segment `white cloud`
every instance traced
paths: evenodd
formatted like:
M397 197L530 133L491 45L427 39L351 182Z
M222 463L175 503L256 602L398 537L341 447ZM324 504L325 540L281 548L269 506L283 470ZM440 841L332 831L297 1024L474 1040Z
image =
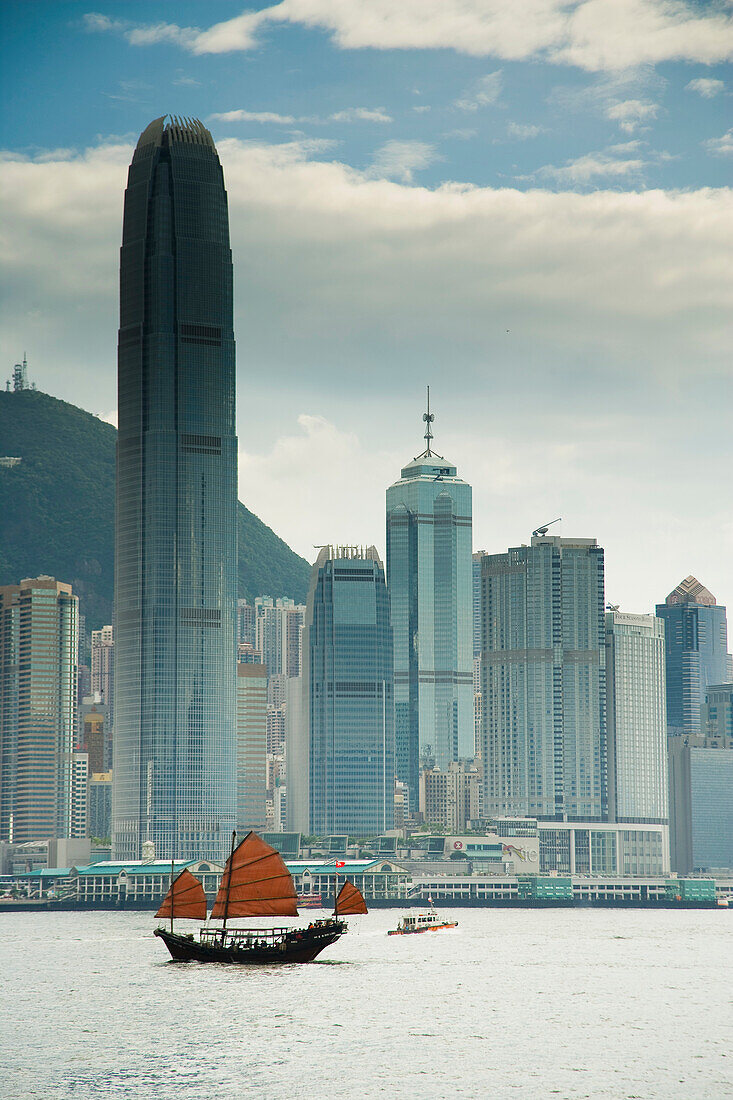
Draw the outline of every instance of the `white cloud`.
M359 121L363 121L383 123L391 123L393 120L391 116L387 114L384 108L371 108L357 107L339 111L329 116L330 121L344 122Z
M508 136L520 140L526 140L534 138L545 132L545 128L538 125L509 122L507 126L507 132Z
M394 140L386 143L376 151L369 174L375 177L382 177L399 180L404 183L412 182L415 172L427 167L437 159L434 146L425 142L410 140L404 141Z
M660 107L656 104L636 99L630 99L610 104L606 110L606 117L618 123L621 129L628 133L633 133L642 128L643 124L656 118Z
M704 98L709 99L713 98L724 91L725 85L722 80L710 78L699 78L691 80L685 87L685 90L696 92Z
M237 109L226 112L218 113L214 113L209 116L212 121L231 122L251 122L291 125L298 121L292 116L286 116L271 112L253 112L241 109Z
M573 64L590 71L610 71L673 60L697 61L708 64L729 59L733 50L733 18L721 7L706 10L690 0L514 0L510 5L504 0L387 0L284 0L258 11L248 11L204 30L160 23L154 25L130 24L95 13L85 16L87 30L122 32L134 46L170 41L196 53L218 53L253 49L267 24L287 23L325 30L342 49L451 49L473 56L492 56L509 60L543 57L562 64Z
M501 92L502 86L502 71L498 70L485 75L475 82L471 89L455 102L455 106L462 110L475 111L480 107L490 105L496 102Z
M729 156L733 155L733 129L729 129L725 134L717 138L707 140L703 144L707 151L718 156Z
M303 141L275 145L229 139L218 142L228 190L235 271L242 499L302 552L331 538L382 543L384 488L420 447L423 386L429 380L436 405L436 445L474 485L476 541L492 551L519 544L540 521L563 514L564 533L597 536L606 547L610 586L631 610L645 610L691 570L703 577L723 603L730 588L730 544L723 544L727 477L733 459L729 426L733 300L733 192L729 189L639 192L493 189L449 183L432 190L373 176L320 156L324 146ZM33 159L15 156L0 162L4 206L0 336L4 347L26 348L40 388L96 410L114 409L120 208L132 148L128 143ZM643 146L628 142L597 155L616 160L643 159ZM704 418L689 418L690 373ZM681 463L678 439L684 434L687 449ZM585 180L603 179L586 168Z
M639 156L633 157L622 155L634 151L639 143L631 142L620 146L611 147L605 151L592 152L568 161L562 166L546 165L538 171L537 175L566 184L590 184L598 177L607 178L638 179L647 162Z

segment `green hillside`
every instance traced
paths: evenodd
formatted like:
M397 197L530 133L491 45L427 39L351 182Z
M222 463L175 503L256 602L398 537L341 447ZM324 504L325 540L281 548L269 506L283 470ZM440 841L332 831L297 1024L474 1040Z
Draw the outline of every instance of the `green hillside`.
M112 621L114 541L115 428L83 410L38 391L0 392L0 456L20 457L23 462L10 468L0 464L0 584L17 583L20 579L46 573L73 585L91 630ZM238 506L239 595L252 599L257 595L288 596L304 603L311 567L240 502Z

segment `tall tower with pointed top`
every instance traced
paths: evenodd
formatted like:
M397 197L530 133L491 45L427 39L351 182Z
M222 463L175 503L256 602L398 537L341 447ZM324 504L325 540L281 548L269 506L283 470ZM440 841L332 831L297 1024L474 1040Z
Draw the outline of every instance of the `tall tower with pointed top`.
M392 625L394 634L395 762L396 777L410 789L411 807L416 809L420 756L432 758L439 767L474 754L472 661L472 488L457 475L457 468L432 450L434 416L430 411L428 391L428 407L424 416L426 449L403 468L399 479L386 492L387 573Z
M115 602L115 701L113 853L115 859L138 859L144 842L153 841L159 859L225 858L236 814L236 672L233 658L236 602L236 518L235 353L233 331L232 264L223 173L211 135L199 121L158 118L141 135L130 166L125 200L120 272Z

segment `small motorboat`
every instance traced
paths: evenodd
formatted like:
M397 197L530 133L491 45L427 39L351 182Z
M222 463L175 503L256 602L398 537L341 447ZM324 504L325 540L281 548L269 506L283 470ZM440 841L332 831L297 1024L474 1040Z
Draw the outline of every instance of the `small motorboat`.
M388 931L387 935L404 935L415 934L449 928L458 927L458 921L443 920L434 909L426 912L404 915L399 922L397 928Z

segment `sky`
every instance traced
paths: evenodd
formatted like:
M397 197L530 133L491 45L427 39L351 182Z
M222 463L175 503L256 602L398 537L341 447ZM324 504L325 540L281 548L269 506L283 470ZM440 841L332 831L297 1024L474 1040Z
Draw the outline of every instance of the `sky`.
M474 547L496 553L530 540L532 529L561 516L551 531L567 537L595 537L606 550L606 599L630 612L650 612L683 577L693 573L723 603L733 604L733 191L733 2L724 0L289 0L277 3L4 1L0 6L2 113L0 119L0 383L25 352L37 388L115 422L118 248L127 168L138 135L151 119L169 113L200 118L211 129L225 171L235 272L240 499L309 561L325 542L384 544L384 490L422 448L425 387L430 384L436 451L450 459L473 488Z

